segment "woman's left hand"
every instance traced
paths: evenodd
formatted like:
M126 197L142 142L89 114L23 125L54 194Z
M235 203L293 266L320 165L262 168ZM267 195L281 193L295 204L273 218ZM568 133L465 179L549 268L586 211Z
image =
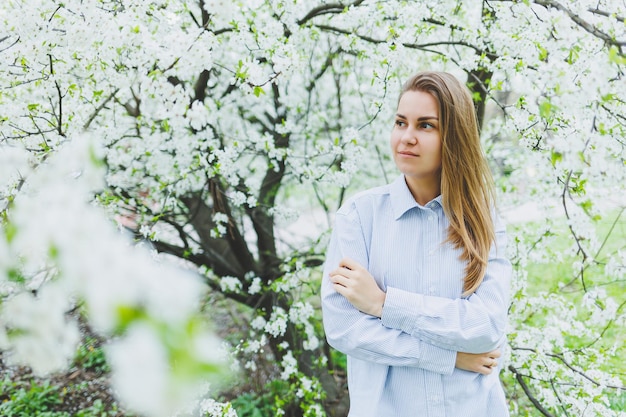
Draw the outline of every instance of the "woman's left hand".
M334 283L334 288L338 293L342 295L356 308L362 312L377 317L381 317L386 294L379 288L377 283L369 272L357 262L348 258L343 258L339 264L339 267L330 273L330 280Z

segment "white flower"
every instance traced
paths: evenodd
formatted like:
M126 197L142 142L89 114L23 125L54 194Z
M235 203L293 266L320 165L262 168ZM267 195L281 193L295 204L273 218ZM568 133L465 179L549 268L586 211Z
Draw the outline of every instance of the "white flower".
M253 372L257 370L257 366L256 361L252 360L245 362L244 368L253 371Z
M189 120L191 127L196 130L200 130L204 128L208 124L210 120L210 115L207 107L203 103L195 100L191 107L187 112L187 117Z
M259 340L251 340L247 342L247 346L244 348L244 352L247 353L257 353L262 350L262 346L263 346L262 342Z
M152 329L144 325L134 325L128 331L125 337L115 341L105 348L106 353L113 369L112 383L121 400L133 411L154 416L168 416L177 408L168 403L170 396L168 389L169 366L167 354L159 339Z
M257 277L255 277L252 281L252 282L248 290L248 294L252 295L256 294L260 292L262 288L261 283L261 278Z
M251 324L250 324L253 329L255 329L259 330L265 327L267 323L267 321L262 316L258 316L253 320L252 320Z
M237 292L241 290L242 288L242 284L241 282L238 278L227 276L221 278L220 282L220 286L223 292Z
M320 343L319 339L315 335L311 334L307 331L307 335L308 337L303 343L303 349L312 351L318 348ZM312 325L311 328L312 330Z
M29 292L21 293L5 302L1 322L10 328L17 331L15 335L10 335L6 341L12 348L9 358L10 362L32 366L35 373L43 375L53 371L57 371L68 365L74 354L80 339L77 324L72 320L68 320L65 316L69 303L63 287L57 283L45 283L39 291L37 298Z
M314 313L314 309L310 303L296 302L291 307L289 311L289 317L291 321L297 324L306 323L310 317L312 317Z
M234 6L232 2L227 0L207 0L204 4L204 8L207 13L217 16L221 21L229 22L233 18L235 13L237 12L238 8Z
M218 238L224 236L227 232L226 226L229 220L227 214L220 212L216 212L213 216L213 220L216 224L215 228L211 232L211 237Z
M200 405L199 410L202 416L211 417L237 417L237 414L233 407L228 403L220 403L212 399L206 399L201 401Z
M275 337L281 336L285 333L287 326L287 320L288 316L282 308L276 307L272 313L269 321L265 327L265 331Z
M283 369L281 373L281 379L288 380L290 376L297 373L297 362L290 350L283 358L281 365Z
M0 197L3 190L21 177L28 177L30 169L29 163L30 155L25 149L15 146L9 146L3 143L0 146Z

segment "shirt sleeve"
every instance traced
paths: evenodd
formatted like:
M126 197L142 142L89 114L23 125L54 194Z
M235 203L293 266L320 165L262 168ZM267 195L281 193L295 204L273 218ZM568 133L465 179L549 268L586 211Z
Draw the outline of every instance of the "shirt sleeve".
M344 353L360 359L390 366L411 366L442 374L451 374L455 368L456 351L436 346L429 342L412 336L400 329L383 325L380 319L364 314L351 305L344 297L335 291L329 277L329 273L338 267L340 260L346 256L364 265L368 265L368 252L362 228L356 210L341 212L336 215L335 224L327 252L321 290L323 321L327 340L331 346Z
M382 324L388 328L401 330L423 341L442 348L467 353L482 353L491 351L503 344L506 337L507 313L510 300L510 282L512 271L511 264L505 256L506 246L506 234L504 224L496 217L495 243L491 249L485 275L483 281L476 291L468 297L453 299L413 293L395 288L387 287L386 297L381 319Z

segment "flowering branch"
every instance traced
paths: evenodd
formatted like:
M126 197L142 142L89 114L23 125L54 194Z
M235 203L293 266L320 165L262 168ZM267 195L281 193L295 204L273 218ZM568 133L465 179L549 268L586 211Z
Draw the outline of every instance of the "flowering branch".
M342 12L350 7L354 7L358 6L363 3L364 0L357 0L352 3L347 5L339 3L329 3L320 5L310 10L304 17L297 21L297 24L301 26L305 24L310 20L318 16L326 14L337 14Z
M626 41L618 41L609 35L583 19L581 17L564 6L556 0L535 0L535 3L548 8L553 8L565 13L572 21L589 33L602 40L608 45L612 45L617 46L621 50L622 47L626 45ZM596 9L590 10L593 13L602 14Z
M554 415L552 414L545 408L542 405L532 393L529 387L524 380L524 376L512 365L509 365L508 369L514 374L517 381L519 383L527 397L538 411L546 417L554 417Z
M615 385L611 384L605 384L601 383L587 375L586 373L579 369L574 366L566 360L562 353L557 353L541 352L546 356L552 358L558 359L562 363L569 369L575 373L581 376L585 379L597 386L601 386L606 387L611 389L622 390L626 390L626 386ZM512 347L513 350L525 351L530 352L537 354L541 354L538 350L533 348L517 347Z

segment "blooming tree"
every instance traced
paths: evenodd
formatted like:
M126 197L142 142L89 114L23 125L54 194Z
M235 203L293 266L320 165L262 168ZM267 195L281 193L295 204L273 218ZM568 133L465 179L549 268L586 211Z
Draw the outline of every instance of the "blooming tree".
M511 314L510 353L503 377L514 409L544 415L619 415L615 402L625 384L611 368L610 357L623 351L620 344L608 345L605 336L624 323L624 301L617 290L626 273L624 248L608 244L611 230L598 231L600 220L619 224L624 205L626 110L624 6L608 0L467 1L381 1L257 0L228 2L216 0L112 0L51 2L6 0L0 8L0 86L0 195L3 234L0 240L0 278L3 285L2 344L17 362L27 362L42 372L62 367L76 346L77 330L64 313L78 304L98 331L115 339L108 351L119 393L131 408L147 415L171 415L203 377L220 369L216 343L197 315L198 298L207 288L248 309L247 335L231 347L242 368L254 372L260 357L270 353L287 388L274 404L277 415L346 415L347 396L332 353L324 341L315 306L326 235L332 214L350 191L387 181L395 173L384 145L400 85L410 73L427 68L450 70L466 81L474 95L485 145L497 176L502 210L530 201L549 217L535 228L524 228L512 235L511 254L518 274ZM537 293L526 287L529 264L572 261L565 280L551 292ZM145 244L134 247L113 227L113 219ZM229 408L212 402L215 416ZM565 232L567 248L554 244ZM577 290L577 298L568 297L564 289Z

